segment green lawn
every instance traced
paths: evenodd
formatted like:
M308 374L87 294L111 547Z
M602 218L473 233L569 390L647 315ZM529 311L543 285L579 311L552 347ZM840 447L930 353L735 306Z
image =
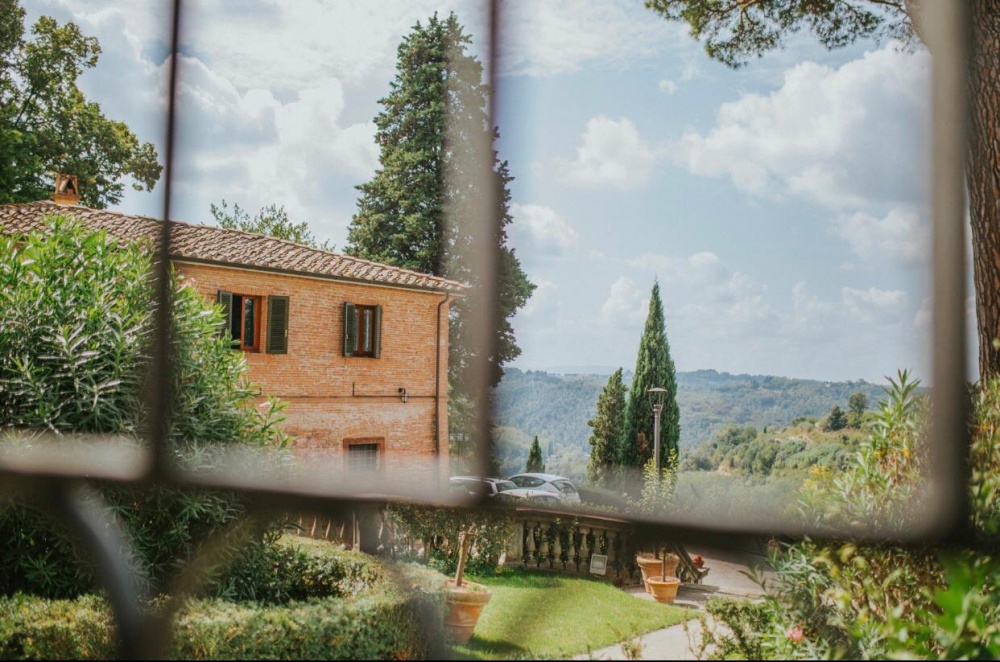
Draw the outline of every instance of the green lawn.
M563 658L609 646L632 636L682 622L697 616L693 610L639 599L602 581L507 568L501 575L484 578L476 577L471 580L487 585L494 594L484 610L469 644L453 648L457 659Z

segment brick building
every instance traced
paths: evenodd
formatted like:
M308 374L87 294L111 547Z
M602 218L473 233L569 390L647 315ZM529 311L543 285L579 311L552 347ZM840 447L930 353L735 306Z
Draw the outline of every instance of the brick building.
M449 303L467 289L461 283L255 234L172 221L169 255L176 269L208 299L220 302L228 314L231 334L250 365L250 377L268 395L288 402L284 430L296 438L292 446L299 457L332 459L349 471L401 471L437 462L447 476L448 444L447 399ZM22 233L47 227L43 218L58 214L74 217L91 227L123 240L157 239L162 231L161 220L77 206L72 192L61 201L0 205L0 231Z

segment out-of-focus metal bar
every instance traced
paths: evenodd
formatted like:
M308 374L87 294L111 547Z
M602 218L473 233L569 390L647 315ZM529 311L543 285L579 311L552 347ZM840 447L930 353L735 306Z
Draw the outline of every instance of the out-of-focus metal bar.
M499 33L499 0L489 0L488 12L486 79L489 91L486 110L487 126L485 131L473 126L469 132L471 164L456 164L456 168L467 168L478 177L477 189L482 196L468 220L474 256L470 263L477 272L473 280L475 284L469 300L467 325L469 329L468 339L474 351L473 388L476 400L475 425L477 445L476 470L481 475L490 475L492 420L492 391L490 362L496 355L497 277L500 221L496 210L500 193L495 184L493 142L493 129L495 125L495 99L497 92L497 60Z
M932 390L930 464L935 491L931 501L934 512L928 514L930 520L938 523L941 536L952 539L965 538L968 528L968 470L967 461L969 442L968 417L966 316L967 280L965 170L967 139L967 74L970 31L969 9L965 0L938 0L920 3L922 25L932 55L932 171L931 179L933 306L932 339Z
M151 369L148 392L149 426L149 437L152 455L152 474L162 476L169 470L167 439L173 383L170 350L172 299L170 289L170 219L176 123L177 87L182 0L173 0L166 133L164 180L164 202L162 230L154 264L155 276L155 303Z
M47 492L51 499L51 509L71 526L80 537L95 564L99 580L107 592L118 630L120 659L157 659L159 655L155 645L149 637L143 637L143 619L138 607L138 596L126 562L126 541L116 522L109 516L110 510L98 494L82 486L61 481L52 483Z

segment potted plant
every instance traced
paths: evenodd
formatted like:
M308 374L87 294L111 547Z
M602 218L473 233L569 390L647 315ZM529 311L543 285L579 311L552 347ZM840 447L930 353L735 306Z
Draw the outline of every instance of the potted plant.
M459 540L460 545L458 562L455 578L447 580L445 628L452 640L460 644L467 643L471 637L483 609L493 595L486 587L463 579L464 570L472 543L475 527L471 526L460 533Z
M639 567L641 571L644 586L647 593L651 592L648 582L649 578L660 576L676 576L676 570L681 559L675 554L666 554L664 549L664 557L661 561L660 554L655 549L652 556L644 555L641 551L636 557L636 563ZM665 562L666 568L662 568Z
M673 603L676 597L680 582L679 578L668 573L675 572L680 560L676 554L670 553L664 548L662 552L662 559L660 565L660 574L646 580L647 589L653 596L654 600L663 603L669 604Z

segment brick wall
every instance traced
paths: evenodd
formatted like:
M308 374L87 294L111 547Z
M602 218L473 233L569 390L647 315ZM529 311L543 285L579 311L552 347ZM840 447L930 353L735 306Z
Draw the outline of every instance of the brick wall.
M177 263L177 269L202 295L215 302L218 289L261 298L261 352L247 352L251 378L268 395L289 402L283 429L296 438L292 447L301 458L343 456L345 439L374 438L383 440L383 468L388 471L411 467L415 459L433 456L437 447L442 468L447 469L448 447L447 404L448 304L441 306L440 338L437 322L438 307L446 294L197 264ZM383 306L380 359L343 356L343 303ZM265 345L268 295L289 296L288 354L266 354ZM439 397L435 398L435 362L440 342ZM440 418L435 445L434 412L436 403ZM405 388L410 399L405 404L399 399L398 388Z

